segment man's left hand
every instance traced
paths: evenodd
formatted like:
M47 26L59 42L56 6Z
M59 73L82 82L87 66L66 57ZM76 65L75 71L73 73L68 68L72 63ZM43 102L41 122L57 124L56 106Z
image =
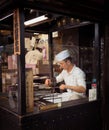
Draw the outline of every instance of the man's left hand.
M65 84L61 84L59 88L62 90L65 90L66 89L66 85Z

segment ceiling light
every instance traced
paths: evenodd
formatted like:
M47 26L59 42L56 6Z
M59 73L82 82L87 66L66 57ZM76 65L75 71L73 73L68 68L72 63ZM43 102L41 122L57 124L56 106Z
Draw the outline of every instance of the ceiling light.
M41 22L47 20L49 18L45 15L43 15L36 18L34 18L30 20L24 22L24 25L27 26L33 25L33 24Z

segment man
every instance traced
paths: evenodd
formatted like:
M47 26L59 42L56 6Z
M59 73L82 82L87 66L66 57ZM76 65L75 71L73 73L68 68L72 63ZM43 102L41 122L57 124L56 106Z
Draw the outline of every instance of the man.
M78 67L73 63L72 58L70 55L70 54L69 50L66 50L62 51L55 56L55 59L56 61L60 66L63 70L62 71L56 78L56 82L58 83L64 81L65 83L66 84L62 84L58 87L62 90L65 90L66 88L67 92L68 96L69 94L69 99L78 99L84 97L86 90L86 84L85 73ZM49 86L51 84L51 80L50 79L46 79L45 84L47 86Z

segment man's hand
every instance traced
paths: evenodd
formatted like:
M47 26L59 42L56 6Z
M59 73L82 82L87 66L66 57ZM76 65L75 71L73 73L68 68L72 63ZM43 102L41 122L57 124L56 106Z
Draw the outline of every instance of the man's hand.
M66 89L66 85L65 84L61 84L59 88L62 90L65 90Z
M48 88L51 84L51 79L46 79L45 82L45 84Z

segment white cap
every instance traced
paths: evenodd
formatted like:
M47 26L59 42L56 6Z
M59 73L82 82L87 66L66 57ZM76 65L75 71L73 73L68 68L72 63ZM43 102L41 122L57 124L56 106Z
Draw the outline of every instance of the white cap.
M62 51L55 56L55 61L58 62L63 60L70 56L70 52L67 50L63 50L65 51Z

